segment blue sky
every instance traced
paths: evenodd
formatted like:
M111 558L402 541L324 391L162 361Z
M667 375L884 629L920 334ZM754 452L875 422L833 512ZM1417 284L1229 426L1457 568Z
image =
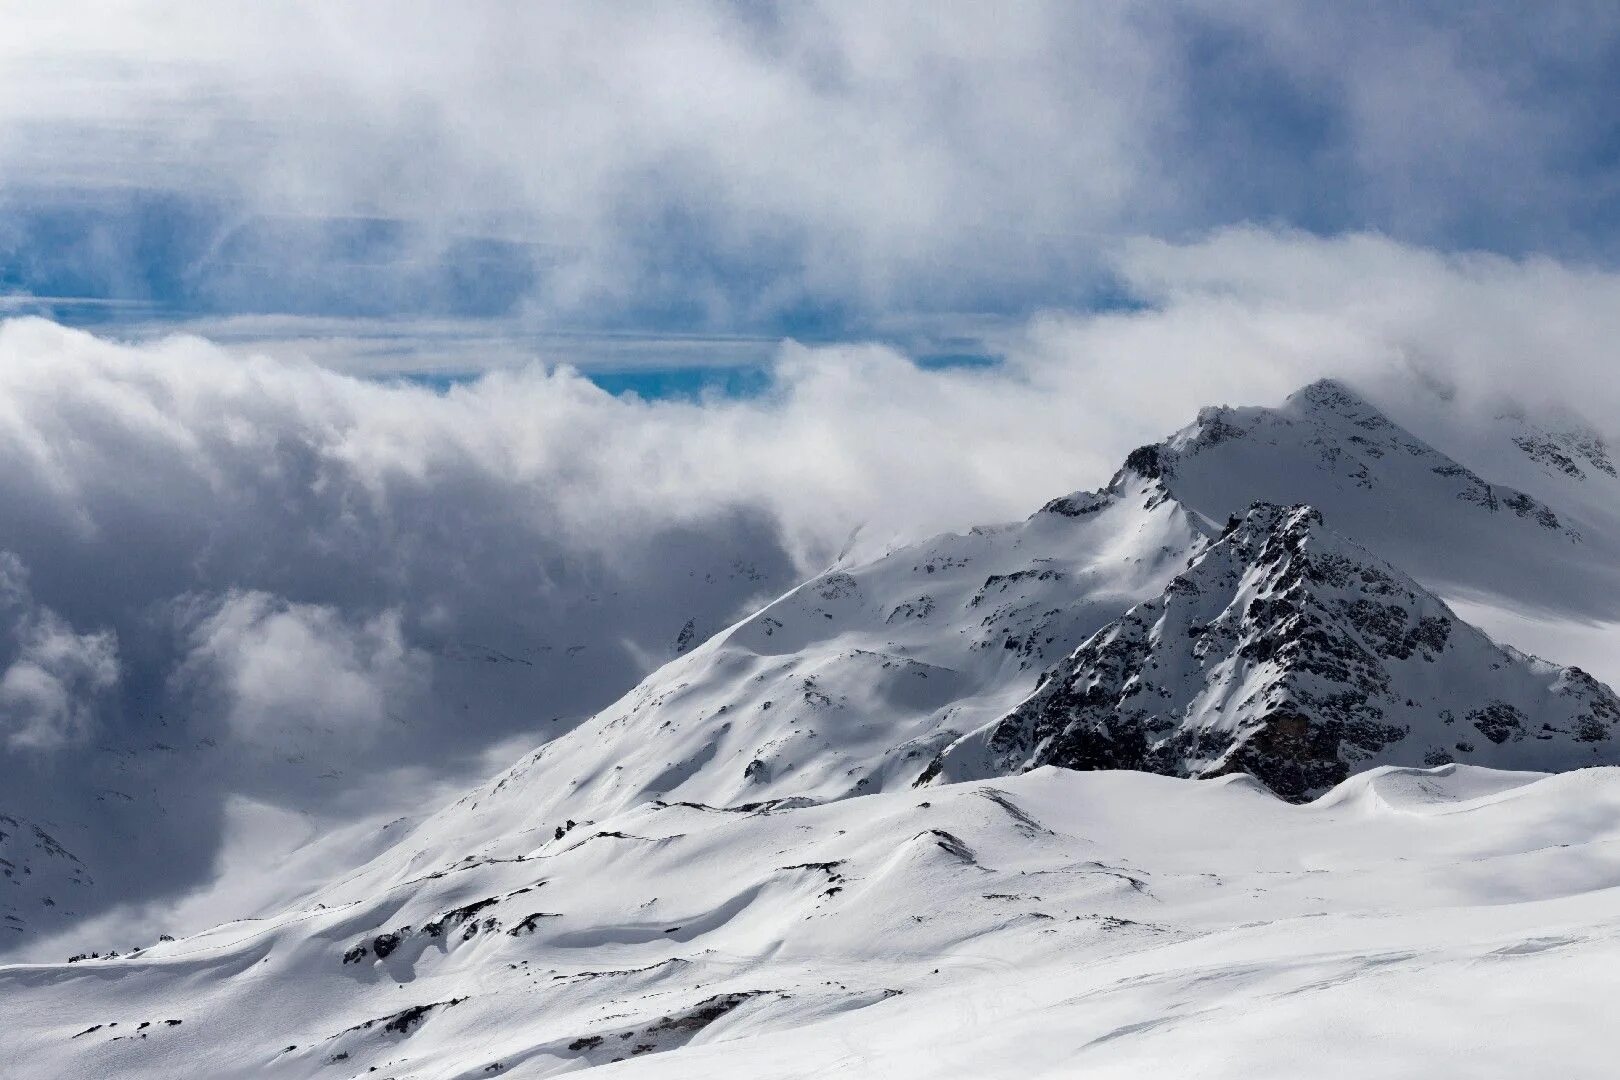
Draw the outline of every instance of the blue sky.
M1245 222L1327 236L1367 231L1443 252L1477 250L1614 267L1620 205L1620 10L1606 4L1221 4L1150 5L1017 4L998 17L928 5L521 6L262 5L247 19L162 4L90 20L24 12L0 57L0 289L8 309L138 338L182 327L243 346L319 342L322 361L372 374L452 379L534 359L575 364L611 387L649 394L748 391L780 342L886 341L929 365L993 361L997 333L1042 311L1111 308L1136 302L1113 273L1118 246L1141 235L1182 241Z

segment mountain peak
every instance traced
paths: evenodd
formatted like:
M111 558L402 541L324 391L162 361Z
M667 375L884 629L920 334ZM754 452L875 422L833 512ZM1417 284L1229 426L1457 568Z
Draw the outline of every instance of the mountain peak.
M1124 468L1146 479L1162 479L1166 469L1162 447L1158 444L1148 444L1133 450L1125 459Z
M1347 415L1376 414L1382 417L1381 412L1347 384L1339 379L1325 376L1310 383L1291 394L1285 402L1285 406L1295 404L1339 412Z

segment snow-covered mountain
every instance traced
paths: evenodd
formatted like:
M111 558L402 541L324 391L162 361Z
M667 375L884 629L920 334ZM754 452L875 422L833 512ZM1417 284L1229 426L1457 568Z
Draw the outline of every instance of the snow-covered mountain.
M1158 594L1207 542L1206 526L1160 492L1155 482L1126 470L1104 491L1059 499L1026 521L933 538L858 566L834 569L811 579L663 668L574 733L554 741L463 802L463 835L478 835L483 817L505 822L511 804L545 822L596 817L654 799L726 806L789 798L823 801L910 786L949 741L1003 715L1033 689L1040 674L1093 632L1135 602Z
M1546 1016L1576 1033L1597 1022L1603 968L1616 958L1620 771L1583 766L1620 762L1620 700L1596 678L1493 641L1451 605L1529 605L1578 619L1618 597L1620 537L1592 490L1611 481L1602 442L1579 432L1490 452L1514 466L1512 484L1429 445L1338 383L1320 382L1275 409L1211 409L1166 441L1136 450L1105 488L1057 497L1026 520L942 536L828 569L707 639L694 622L673 635L670 660L625 696L419 824L395 824L372 841L375 858L249 920L112 956L0 968L0 994L14 1019L1 1039L50 1076L538 1076L615 1063L616 1074L1019 1076L1171 1068L1217 1076L1291 1074L1326 1055L1374 1073L1380 1044L1399 1062L1445 1059L1462 1073L1516 1062L1594 1076L1590 1037L1547 1041ZM1472 1035L1407 1022L1391 1003L1468 990ZM1526 973L1483 980L1482 964ZM1503 1020L1536 1015L1532 1035Z
M1343 683L1315 694L1316 709L1341 708L1360 733L1319 726L1311 779L1268 778L1294 798L1332 786L1352 765L1437 763L1441 756L1511 768L1561 768L1613 762L1620 740L1603 739L1614 719L1611 694L1590 676L1499 647L1457 617L1423 584L1373 555L1386 543L1401 549L1459 544L1461 535L1490 533L1502 566L1539 565L1542 576L1585 575L1604 569L1588 553L1607 544L1503 507L1538 504L1534 498L1480 478L1398 427L1337 382L1321 382L1293 395L1281 410L1206 410L1197 423L1162 442L1133 452L1106 488L1056 498L1025 521L933 538L858 565L829 569L665 667L573 735L553 742L459 804L461 835L500 843L515 804L540 823L597 817L652 799L729 806L789 799L820 801L910 786L936 773L945 748L966 776L984 777L1040 763L1040 758L974 750L1032 693L1049 669L1131 608L1177 590L1202 588L1202 626L1237 601L1229 633L1162 643L1114 672L1123 690L1155 685L1163 725L1193 709L1191 731L1213 731L1183 757L1098 760L1095 765L1150 767L1175 774L1219 768L1220 753L1240 743L1256 751L1286 727L1258 722L1270 702L1299 704L1300 671L1322 631L1288 615L1282 595L1314 557L1329 576L1342 558L1359 573L1326 596L1325 583L1301 582L1329 606L1339 645L1367 655L1365 670L1336 673ZM1215 459L1259 493L1312 489L1356 525L1366 549L1321 527L1326 516L1307 509L1288 521L1268 511L1230 529ZM1296 531L1307 558L1289 559L1282 539L1268 547L1273 527ZM1190 674L1180 688L1160 687L1155 664ZM1279 649L1292 668L1252 663L1261 648ZM1212 688L1190 675L1225 661ZM1583 560L1534 562L1571 550ZM1269 698L1254 680L1278 679ZM1348 693L1361 711L1334 703Z
M1498 645L1460 620L1438 598L1395 568L1330 531L1313 508L1256 503L1154 599L1138 605L1088 639L1017 709L948 747L927 775L947 779L1004 775L1047 763L1078 769L1137 769L1188 777L1247 773L1288 798L1314 797L1372 763L1470 764L1553 771L1620 762L1620 698L1579 668L1562 668Z

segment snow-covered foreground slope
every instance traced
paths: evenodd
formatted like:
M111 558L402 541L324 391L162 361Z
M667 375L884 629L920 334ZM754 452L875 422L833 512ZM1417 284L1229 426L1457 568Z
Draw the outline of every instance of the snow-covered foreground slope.
M1613 1075L1607 1020L1620 931L1620 769L1591 769L1548 777L1450 765L1431 770L1380 769L1354 777L1308 806L1284 803L1241 776L1200 782L1124 772L1076 773L1046 767L1015 778L850 799L824 806L740 812L651 803L555 836L531 832L520 858L449 860L414 881L350 896L339 886L315 905L111 960L0 969L7 1057L43 1077L539 1077L622 1060L603 1075L985 1077L1195 1075L1211 1077Z

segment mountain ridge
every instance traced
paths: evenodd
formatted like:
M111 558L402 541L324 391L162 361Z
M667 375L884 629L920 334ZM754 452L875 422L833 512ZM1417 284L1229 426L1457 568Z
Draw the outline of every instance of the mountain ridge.
M1315 508L1256 503L1168 585L1162 596L1138 605L1088 639L1009 715L946 748L924 779L1000 775L1044 764L1081 768L1127 768L1205 778L1246 771L1283 796L1299 800L1319 794L1369 763L1443 765L1457 759L1509 768L1561 769L1616 762L1612 731L1620 720L1620 698L1579 668L1563 668L1500 646L1456 616L1439 598L1384 561L1330 531Z

